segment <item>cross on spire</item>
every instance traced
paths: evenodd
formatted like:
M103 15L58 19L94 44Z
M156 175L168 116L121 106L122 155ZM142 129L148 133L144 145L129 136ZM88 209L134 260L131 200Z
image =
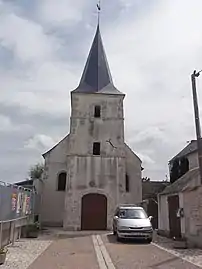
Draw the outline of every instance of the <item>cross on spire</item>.
M99 0L97 4L98 14L98 26L100 21L101 5L101 0Z

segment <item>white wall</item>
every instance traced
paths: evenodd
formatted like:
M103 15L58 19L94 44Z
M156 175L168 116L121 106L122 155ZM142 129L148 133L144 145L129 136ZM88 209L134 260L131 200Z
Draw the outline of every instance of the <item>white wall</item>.
M169 210L168 199L169 195L160 195L158 199L159 209L159 217L158 222L159 226L159 230L165 231L166 233L167 234L168 234L170 230L169 223ZM183 217L181 217L181 231L182 235L185 235L185 218ZM182 208L184 207L183 193L179 193L179 207Z
M141 166L141 161L130 149L124 142L123 95L89 94L72 93L72 108L70 134L49 152L45 156L45 180L43 192L42 209L42 222L49 224L63 224L65 229L76 230L80 229L81 223L81 200L84 195L90 193L98 193L103 194L107 197L108 203L108 213L107 226L110 230L112 226L112 217L115 207L120 203L141 203L142 195ZM67 181L66 192L56 192L58 173L62 171L67 171ZM93 156L93 142L101 142L101 152L100 156ZM94 105L101 105L101 118L94 118ZM130 184L130 192L126 194L125 183L125 178L126 172L129 176ZM110 139L115 148L105 141Z
M124 156L124 130L123 107L123 95L92 94L84 94L72 93L71 98L72 102L71 123L70 131L71 135L70 140L70 154L85 155L92 155L93 146L93 142L101 142L101 152L102 156ZM94 118L94 109L95 105L101 105L101 118ZM113 149L110 144L105 141L111 138L111 141L116 148L116 150L111 150Z
M141 165L141 161L137 155L133 153L133 152L129 147L128 145L125 145L126 155L126 172L128 175L129 176L130 192L126 193L125 196L125 202L137 204L141 202L142 200L142 182L141 177L142 179Z
M198 156L197 152L195 152L188 155L189 166L189 170L193 169L197 167L198 167Z
M202 242L202 218L201 219L202 213L202 188L197 186L200 186L200 179L199 172L194 174L194 177L190 178L189 182L182 191L178 193L179 197L179 207L184 209L184 216L181 217L181 230L182 236L187 237L191 243L195 242L198 246L202 246L202 243L200 245L198 241ZM165 231L169 231L169 210L167 200L169 195L159 195L159 229ZM196 171L199 169L193 169Z
M167 196L165 195L159 195L158 198L158 217L159 215L158 222L158 226L159 230L160 230L164 231L168 233L169 231L169 218L168 203Z
M109 230L112 226L112 215L117 204L127 202L141 201L141 162L127 147L124 142L123 95L93 94L84 94L72 93L72 108L70 134L70 145L67 162L68 166L68 183L65 204L65 216L64 225L65 229L80 229L81 221L81 202L82 196L88 193L97 192L106 195L108 202L108 216L107 223ZM101 142L101 152L100 156L93 156L93 142ZM130 177L131 193L126 194L125 189L125 180L126 170ZM94 109L95 105L101 105L101 118L94 118ZM114 147L105 141L110 139Z
M44 224L57 226L62 226L63 224L64 212L64 208L65 192L57 191L58 177L59 172L67 172L67 159L66 154L67 156L69 137L67 136L52 150L46 154L45 159L45 170L44 177L43 192L42 201L41 216L41 220Z

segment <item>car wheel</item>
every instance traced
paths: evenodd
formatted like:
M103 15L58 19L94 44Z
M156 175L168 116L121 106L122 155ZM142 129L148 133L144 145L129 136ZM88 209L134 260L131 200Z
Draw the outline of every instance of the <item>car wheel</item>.
M115 229L113 227L113 235L116 235L117 233Z
M120 243L121 239L116 232L116 239L118 243L119 241Z

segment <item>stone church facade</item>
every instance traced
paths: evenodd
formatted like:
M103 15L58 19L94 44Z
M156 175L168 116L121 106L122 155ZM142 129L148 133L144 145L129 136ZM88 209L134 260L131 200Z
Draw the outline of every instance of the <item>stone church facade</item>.
M112 219L115 208L118 204L123 204L128 203L133 204L141 202L142 198L141 161L137 155L129 148L124 139L124 121L123 102L125 95L115 88L113 83L103 45L99 27L98 25L91 49L87 60L79 86L71 92L71 106L70 133L54 147L43 155L45 162L44 182L42 188L41 212L40 217L41 221L44 225L61 226L68 230L98 230L111 229L112 225Z

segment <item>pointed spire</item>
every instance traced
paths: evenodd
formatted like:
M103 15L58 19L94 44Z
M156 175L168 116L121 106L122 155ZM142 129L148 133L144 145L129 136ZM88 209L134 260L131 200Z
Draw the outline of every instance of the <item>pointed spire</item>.
M111 75L108 64L103 45L100 33L99 24L98 24L96 33L87 61L81 80L80 84L86 83L94 89L91 90L98 91L100 90L109 84L113 84Z
M73 91L75 92L98 93L98 92L115 94L122 94L114 87L113 83L112 78L107 60L100 32L99 21L98 22L96 33L93 42L83 73L79 86Z

